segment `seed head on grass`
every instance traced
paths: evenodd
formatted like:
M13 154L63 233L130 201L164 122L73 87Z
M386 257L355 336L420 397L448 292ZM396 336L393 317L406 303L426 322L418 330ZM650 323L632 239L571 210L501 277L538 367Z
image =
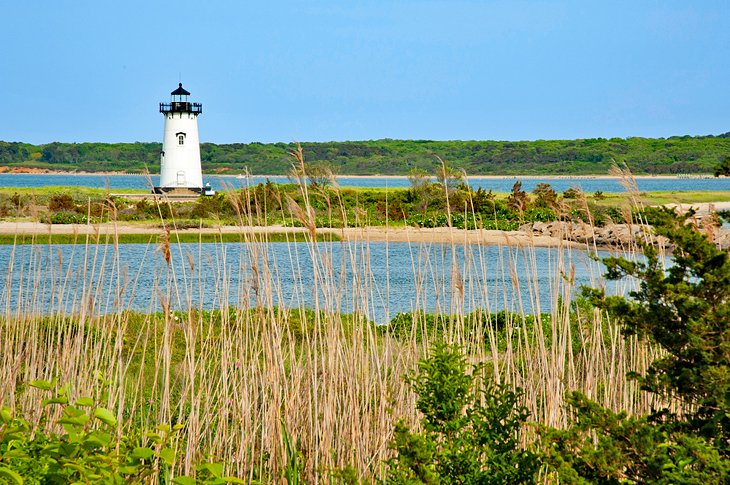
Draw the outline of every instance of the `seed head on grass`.
M640 198L640 192L636 180L633 175L627 164L624 162L620 165L614 161L609 171L609 175L617 178L620 185L625 189L631 200L633 208L637 210L643 209L643 204Z
M171 264L170 234L170 230L166 227L164 231L160 234L160 242L158 248L162 253L164 259L168 266Z

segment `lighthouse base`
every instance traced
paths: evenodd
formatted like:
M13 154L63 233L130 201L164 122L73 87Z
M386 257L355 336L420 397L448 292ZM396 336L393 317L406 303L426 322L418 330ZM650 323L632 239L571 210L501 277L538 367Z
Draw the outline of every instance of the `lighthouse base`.
M181 195L198 196L202 194L203 190L202 188L192 187L154 187L152 191L155 194Z
M154 187L152 191L153 194L164 194L177 197L197 197L203 195L215 195L215 191L208 186L206 187Z

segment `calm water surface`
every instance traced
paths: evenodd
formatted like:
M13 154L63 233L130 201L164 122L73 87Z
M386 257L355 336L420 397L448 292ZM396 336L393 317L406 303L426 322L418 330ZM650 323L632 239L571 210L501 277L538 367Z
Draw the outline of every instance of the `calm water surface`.
M92 308L95 313L111 313L127 309L145 312L161 311L165 301L174 309L267 306L322 308L347 312L360 311L381 324L399 313L420 309L430 312L458 312L481 308L491 311L508 310L518 312L548 311L558 295L570 299L581 285L598 286L602 267L584 252L541 248L526 250L494 246L417 245L404 243L338 243L181 244L172 246L172 264L168 266L154 244L125 244L117 246L47 245L0 246L0 267L7 268L1 288L0 302L4 312L47 312L60 309L70 313ZM622 292L626 290L613 286L608 290Z
M34 187L57 186L77 186L116 189L150 189L152 185L159 183L159 176L148 177L141 175L66 175L44 174L0 174L0 187ZM585 193L593 193L599 190L605 192L625 192L617 179L513 177L515 178L469 178L469 184L475 188L481 187L496 192L509 192L516 180L522 181L524 190L531 191L538 183L547 182L556 190L560 192L572 187L580 187ZM640 191L709 191L730 190L730 178L698 178L690 179L657 177L636 179ZM383 177L344 177L338 177L338 185L358 187L408 187L409 183L406 177L391 178ZM204 180L217 190L225 188L238 188L248 184L255 184L266 181L266 177L252 177L248 179L241 179L231 176L204 176ZM283 183L291 183L286 176L268 177L272 182Z

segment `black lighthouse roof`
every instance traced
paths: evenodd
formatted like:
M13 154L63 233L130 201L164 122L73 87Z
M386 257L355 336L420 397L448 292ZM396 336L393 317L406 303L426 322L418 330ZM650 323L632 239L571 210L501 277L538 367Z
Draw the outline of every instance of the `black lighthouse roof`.
M198 103L192 103L187 100L187 96L191 94L182 87L182 83L180 83L177 89L171 92L172 99L170 103L160 103L160 112L167 115L170 113L185 113L192 114L196 116L202 113L202 104Z
M175 96L179 95L180 96L184 95L185 96L189 96L191 92L189 92L182 87L182 83L179 83L179 85L177 89L171 92L171 95Z

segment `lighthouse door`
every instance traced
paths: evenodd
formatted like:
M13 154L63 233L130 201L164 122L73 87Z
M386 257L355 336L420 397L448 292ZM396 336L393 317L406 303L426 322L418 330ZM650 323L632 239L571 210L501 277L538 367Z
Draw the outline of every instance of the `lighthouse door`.
M186 185L185 180L185 172L183 171L178 171L177 174L177 185L180 186L184 186Z

